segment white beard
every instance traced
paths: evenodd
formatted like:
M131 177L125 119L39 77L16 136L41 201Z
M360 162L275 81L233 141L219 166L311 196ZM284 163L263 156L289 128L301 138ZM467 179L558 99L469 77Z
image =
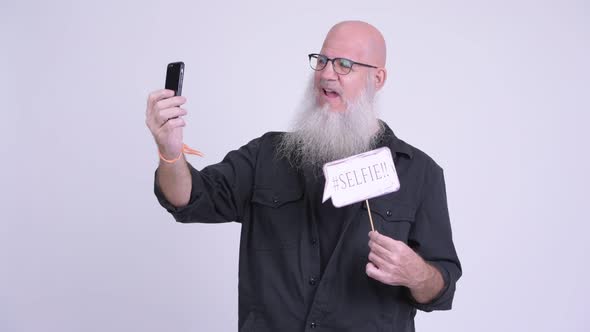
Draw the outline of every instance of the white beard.
M321 168L325 163L368 151L374 148L375 140L379 135L383 128L377 117L375 109L375 92L371 79L367 76L367 83L364 89L354 101L346 101L347 106L345 112L330 111L328 103L322 107L318 105L318 90L311 79L298 112L291 132L285 133L278 147L278 156L287 158L293 166L300 168L307 167L314 169Z

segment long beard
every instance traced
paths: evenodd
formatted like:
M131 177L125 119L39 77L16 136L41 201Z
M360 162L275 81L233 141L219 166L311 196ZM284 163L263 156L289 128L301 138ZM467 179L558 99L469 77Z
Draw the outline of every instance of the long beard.
M277 151L278 156L287 158L294 167L301 168L309 167L313 169L321 168L325 163L358 154L372 149L379 134L383 129L377 117L374 107L375 91L369 78L364 89L354 101L346 101L347 107L344 112L330 111L328 103L322 107L318 105L317 91L314 87L313 80L309 83L291 132L285 133L282 138Z

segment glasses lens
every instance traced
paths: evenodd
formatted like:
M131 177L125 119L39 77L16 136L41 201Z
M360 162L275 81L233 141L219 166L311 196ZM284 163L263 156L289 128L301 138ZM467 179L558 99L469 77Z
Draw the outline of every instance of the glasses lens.
M327 60L325 57L320 55L315 54L310 56L310 65L312 69L317 70L321 70L326 66Z
M347 74L351 71L353 64L354 63L350 60L342 58L339 58L334 60L335 68L336 72L340 73L341 74Z

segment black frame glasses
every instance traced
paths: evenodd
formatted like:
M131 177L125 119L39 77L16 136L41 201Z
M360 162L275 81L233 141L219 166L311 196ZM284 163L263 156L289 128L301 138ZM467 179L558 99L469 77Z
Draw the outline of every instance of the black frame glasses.
M311 68L316 71L321 71L327 66L328 62L332 62L333 70L337 73L341 75L345 75L351 72L353 65L358 65L371 68L378 68L378 67L371 65L358 62L345 58L329 58L325 55L312 53L313 54L308 54L310 65Z

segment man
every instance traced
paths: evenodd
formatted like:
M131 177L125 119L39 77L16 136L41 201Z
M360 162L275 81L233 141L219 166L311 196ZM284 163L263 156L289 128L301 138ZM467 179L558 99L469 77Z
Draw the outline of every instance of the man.
M154 136L162 159L156 173L155 192L161 204L180 222L200 222L213 223L235 221L242 223L240 249L239 282L239 331L301 331L311 329L325 331L413 331L416 308L426 311L450 309L457 279L461 276L461 268L453 245L442 169L424 153L398 139L386 124L377 119L373 106L374 94L383 87L387 77L385 66L386 52L384 39L377 29L364 22L340 22L329 31L319 54L309 54L310 64L315 73L293 131L289 133L269 133L228 154L222 162L197 171L182 158L182 135L185 97L173 97L172 91L160 90L149 95L146 122ZM337 209L329 202L321 203L324 180L320 167L325 163L382 146L391 148L401 185L400 191L369 200L376 230L370 233L367 209L361 202Z

